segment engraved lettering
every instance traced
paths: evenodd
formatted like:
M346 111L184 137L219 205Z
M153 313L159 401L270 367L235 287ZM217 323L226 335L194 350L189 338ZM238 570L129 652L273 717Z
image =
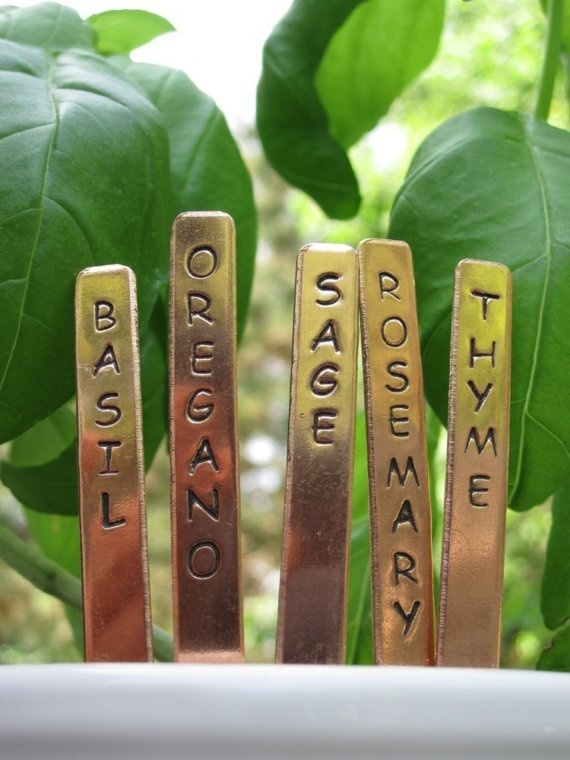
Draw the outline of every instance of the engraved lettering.
M476 427L471 427L466 442L464 451L466 452L471 442L474 441L478 454L481 455L489 442L492 447L495 456L497 456L497 452L495 436L496 428L490 427L487 431L485 438L483 442L480 441L479 432Z
M415 559L411 555L406 552L395 552L393 556L394 564L394 577L396 585L399 585L399 579L401 575L415 584L419 581L412 574L415 569L416 565Z
M104 529L112 529L121 527L127 524L127 520L122 517L112 520L110 516L110 500L108 492L102 492L101 495L102 525Z
M481 393L475 384L471 379L466 383L477 400L477 403L475 408L475 412L479 412L483 406L491 392L493 388L493 383L488 383L485 389Z
M404 474L401 473L396 457L392 457L390 461L387 482L387 486L390 487L392 482L392 477L394 473L397 476L400 486L404 486L406 482L408 475L412 474L417 486L420 485L418 476L415 467L414 461L412 456L408 456L406 463Z
M102 475L118 474L119 470L114 470L111 468L111 464L113 449L118 448L123 444L119 441L98 441L97 446L104 449L105 455L105 469L98 472Z
M318 277L316 285L319 290L324 292L333 294L326 299L322 298L317 298L316 303L320 305L327 306L336 304L341 299L342 295L340 290L327 281L331 280L335 282L341 279L340 274L331 272L322 274Z
M188 402L186 410L186 416L189 421L199 423L208 420L214 412L214 403L198 403L199 396L202 395L211 397L213 395L210 389L202 388L204 389L199 389L193 393Z
M101 300L103 301L98 301L94 304L95 328L97 332L102 332L110 329L115 326L117 319L113 316L114 310L114 306L112 302Z
M219 467L216 461L209 439L205 436L200 442L189 467L189 474L194 475L198 467L203 464L209 463L213 470L217 472L219 471Z
M112 416L105 420L96 419L95 421L98 426L107 427L114 425L121 419L122 415L121 409L119 407L107 402L120 398L118 393L110 392L101 395L95 404L98 411L108 413Z
M494 294L477 290L472 290L471 293L474 297L481 298L482 300L482 312L483 320L487 320L488 309L489 307L489 302L495 300L501 300L501 296L497 294Z
M217 269L218 261L217 254L212 248L206 247L199 247L191 251L187 259L187 270L190 275L198 279L206 279L212 275Z
M471 337L470 340L470 350L469 367L473 369L476 359L489 358L491 359L491 365L494 369L495 365L495 357L496 341L492 341L492 348L488 351L478 351L475 344L475 338Z
M394 602L393 606L396 611L402 618L405 624L403 632L404 637L408 635L420 609L421 604L419 600L415 600L410 611L407 614L398 601Z
M405 499L402 504L396 518L393 522L391 531L394 535L401 525L408 524L411 526L414 532L418 533L418 530L415 521L411 504L409 500Z
M403 346L406 342L408 333L407 326L402 318L394 316L385 319L381 327L381 334L384 341L389 347L396 348Z
M329 409L327 410L319 410L314 412L312 429L314 442L320 445L330 445L334 443L333 436L333 432L335 427L334 422L337 416L336 410Z
M486 508L490 505L487 502L479 501L480 497L477 494L484 494L489 492L490 489L479 483L489 482L492 478L488 475L484 474L474 474L469 477L469 484L468 491L470 504L474 507L479 508Z
M216 575L221 565L221 554L219 549L213 541L201 541L192 546L188 553L188 568L191 575L198 579L209 579Z
M330 363L323 364L316 369L311 379L310 386L313 393L318 396L323 397L329 396L335 391L338 386L338 382L337 378L339 371L339 367L335 364Z
M399 369L407 369L408 365L406 361L393 361L387 366L387 371L390 376L396 379L402 383L397 386L387 384L385 385L386 389L394 393L401 393L407 390L410 384L407 375L402 372L395 371Z
M390 429L393 436L402 438L409 437L409 431L396 428L397 426L404 425L409 422L409 417L404 415L398 416L395 414L399 411L409 411L409 406L404 404L405 405L392 405L390 408L389 419Z
M312 352L314 352L322 345L329 343L333 346L334 351L338 354L340 353L340 349L336 332L336 324L334 320L328 320L325 324L316 338L312 341L311 348Z
M381 300L384 300L384 296L388 295L400 302L401 298L396 293L399 287L399 280L392 273L386 272L380 272L378 276L379 280L380 292Z
M93 376L95 377L102 370L109 368L113 368L116 374L120 374L120 371L117 359L115 355L114 349L112 344L107 344L102 353L101 356L95 365L93 371Z
M188 520L192 522L193 516L193 511L194 507L198 507L208 514L213 519L217 521L219 518L219 493L217 489L212 489L211 496L212 501L211 506L209 505L196 494L192 489L188 489L187 493L188 499Z
M192 344L191 355L191 366L193 374L198 375L211 375L212 373L211 362L213 358L213 353L214 343L211 341L197 341Z
M188 293L188 324L193 327L194 321L194 317L198 317L208 324L213 324L214 320L209 314L209 312L211 305L211 300L208 295L200 292L193 291Z

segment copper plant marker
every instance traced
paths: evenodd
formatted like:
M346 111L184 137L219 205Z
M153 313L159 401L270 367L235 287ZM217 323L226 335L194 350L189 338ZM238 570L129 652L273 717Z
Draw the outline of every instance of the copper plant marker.
M396 240L364 240L359 248L361 318L367 427L370 500L374 651L376 664L433 665L435 658L430 499L424 412L423 383L411 252L407 244Z
M215 212L182 213L174 222L171 243L170 324L170 453L171 457L174 637L175 660L187 662L242 662L244 657L239 525L238 452L236 420L235 234L233 220L226 214Z
M85 659L91 662L114 661L152 661L151 617L150 613L143 476L144 472L141 427L141 410L135 279L131 270L123 266L102 266L85 269L78 276L76 286L76 340L79 479L85 650Z
M358 340L357 317L357 255L351 247L337 245L311 245L301 249L297 264L295 313L283 546L277 634L277 661L285 663L343 663L345 656L347 563L354 446L356 373L356 359Z
M497 667L499 663L506 507L507 503L511 318L511 274L506 267L494 263L465 260L458 265L456 272L452 333L445 516L437 664L448 666Z

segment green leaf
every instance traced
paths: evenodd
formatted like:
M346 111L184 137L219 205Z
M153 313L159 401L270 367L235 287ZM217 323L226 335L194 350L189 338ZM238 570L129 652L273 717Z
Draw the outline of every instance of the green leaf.
M77 515L77 442L75 438L72 443L54 459L38 465L18 466L10 462L2 462L0 468L0 475L3 483L13 494L20 503L32 510L48 514L67 515Z
M549 648L543 651L537 663L537 669L544 671L551 671L570 672L570 624L556 634Z
M0 441L10 440L62 405L73 394L73 294L76 274L86 265L120 263L132 266L137 276L141 327L144 331L161 282L166 278L169 205L168 144L158 113L139 90L109 62L85 50L72 50L56 56L30 46L0 39L0 108L3 116L0 131L0 250L0 294L3 322L0 337Z
M392 103L403 91L431 62L436 54L443 26L445 6L445 0L372 0L357 6L343 25L336 31L322 58L316 76L317 93L329 117L329 129L332 136L346 149L355 143L367 132L376 126L380 118L386 114Z
M13 442L10 461L0 463L0 478L4 484L24 506L36 512L57 515L78 515L77 445L75 415L65 407L29 430ZM143 427L145 454L145 469L149 468L166 431L167 423L167 362L165 353L166 335L163 313L165 307L159 299L151 320L151 329L147 335L141 353L141 382L143 402ZM59 561L57 555L51 558Z
M166 19L156 14L142 10L112 10L88 16L87 22L96 32L96 50L104 55L119 53L128 53L161 35L174 30L173 25Z
M446 421L453 274L456 264L464 258L495 260L507 265L513 271L513 334L511 383L510 504L517 509L526 509L542 502L561 486L570 473L570 386L565 379L570 375L570 334L566 326L570 316L570 134L527 116L490 109L477 109L450 120L431 134L419 148L393 206L389 236L409 241L414 255L427 397L442 421Z
M183 72L155 65L133 63L124 59L115 61L140 85L161 114L170 139L170 153L174 203L171 212L173 218L180 212L192 210L220 210L229 213L235 221L237 245L237 307L238 337L242 336L246 319L253 276L256 247L256 213L250 176L223 115L212 99L197 88Z
M42 48L51 53L58 53L71 48L84 48L93 49L93 32L82 20L75 10L50 1L26 8L7 6L0 8L0 38L15 42L29 44Z
M570 481L567 481L554 497L552 505L552 522L547 549L541 592L541 610L545 625L552 630L561 626L570 619Z
M353 488L352 529L350 559L347 639L347 653L346 660L348 664L371 664L373 660L371 605L370 542L368 498L368 476L365 413L360 413L357 418L356 431L354 479Z
M346 153L330 133L327 114L317 94L315 77L322 58L334 34L363 0L297 0L286 15L275 28L265 44L263 55L263 68L257 95L257 126L265 152L271 164L288 182L309 194L329 216L341 219L352 217L358 209L360 198L357 180Z
M68 406L65 405L14 440L11 445L10 454L10 463L18 467L33 467L45 464L61 454L70 444L76 436L76 422L75 415Z

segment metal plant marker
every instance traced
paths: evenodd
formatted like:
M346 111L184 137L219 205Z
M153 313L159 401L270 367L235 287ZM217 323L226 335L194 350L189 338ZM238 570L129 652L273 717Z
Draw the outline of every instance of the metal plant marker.
M357 254L351 247L337 245L310 245L300 251L297 262L292 371L283 546L277 632L277 661L285 663L344 663L346 634L346 594L355 425L357 331Z
M507 504L511 314L511 273L506 267L494 263L464 260L456 268L452 331L444 538L442 559L439 634L437 664L448 666L497 667L499 662L506 508Z
M368 239L356 250L345 245L313 244L302 247L297 260L283 540L275 658L278 663L339 664L345 663L347 588L356 408L359 303L362 341L370 503L373 645L376 665L499 666L508 464L511 319L511 274L506 267L491 262L464 260L456 268L452 327L445 507L437 646L435 639L430 497L422 370L412 257L409 245L400 241ZM234 220L222 212L191 212L176 217L171 236L169 333L170 438L174 660L189 663L240 663L244 661L237 419L235 252ZM153 660L147 556L139 358L135 278L128 266L89 267L78 274L76 286L76 335L78 454L85 648L87 662Z
M170 434L172 526L172 553L175 660L187 662L242 662L244 657L239 515L238 448L236 418L236 356L235 231L233 221L226 213L183 213L174 222L171 241L170 288Z
M370 505L374 659L377 664L428 665L434 664L435 652L430 497L425 425L423 385L411 250L404 242L372 239L363 241L359 248L361 321L367 428Z
M140 381L135 280L132 270L123 266L102 266L85 269L78 276L76 286L76 336L79 484L85 648L85 659L91 662L114 661L152 661L151 620L148 577L145 509L144 500Z

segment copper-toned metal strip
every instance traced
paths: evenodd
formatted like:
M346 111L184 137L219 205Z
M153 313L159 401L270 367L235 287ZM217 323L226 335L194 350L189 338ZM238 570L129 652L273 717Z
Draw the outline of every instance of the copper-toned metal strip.
M242 662L244 657L239 522L238 450L236 420L235 230L231 216L217 212L181 214L174 222L171 244L170 325L170 440L172 497L173 592L175 660L187 662Z
M511 301L511 274L506 267L494 263L465 260L458 265L456 272L452 333L444 542L442 561L438 656L438 665L451 666L495 667L499 664L506 505L507 501L510 379Z
M152 646L147 557L143 454L142 445L140 379L135 278L132 270L123 266L102 266L85 269L78 276L76 286L76 339L78 447L85 652L86 661L152 661Z
M354 448L357 330L357 255L351 247L335 245L309 245L300 251L297 267L294 337L283 545L277 635L277 661L288 663L342 663L345 659L347 562Z
M361 319L367 426L372 548L373 625L375 662L379 664L432 665L435 659L430 500L424 412L423 384L411 250L404 242L385 240L365 240L359 246Z

